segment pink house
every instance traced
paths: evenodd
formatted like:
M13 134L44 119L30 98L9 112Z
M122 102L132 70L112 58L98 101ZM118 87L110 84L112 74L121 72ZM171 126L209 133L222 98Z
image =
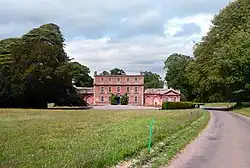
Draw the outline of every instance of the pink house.
M94 78L94 87L79 87L77 88L83 99L90 105L109 105L111 102L111 94L123 95L123 94L127 93L129 98L129 105L152 106L161 106L162 102L167 101L176 101L174 102L180 101L180 91L172 89L148 89L144 90L144 79L143 75L119 75L114 76L110 75L96 75Z
M145 104L145 105L150 106L161 106L163 102L167 101L172 102L179 102L180 100L180 92L179 90L175 90L171 88L169 89L149 89L145 90L144 94Z

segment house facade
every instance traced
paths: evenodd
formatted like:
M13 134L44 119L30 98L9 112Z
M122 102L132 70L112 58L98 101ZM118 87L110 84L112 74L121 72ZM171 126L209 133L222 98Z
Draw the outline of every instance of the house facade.
M94 80L93 87L79 87L77 88L83 99L90 105L110 105L111 101L111 95L114 94L120 96L127 93L129 100L129 105L150 106L161 106L162 102L167 101L180 101L180 91L172 89L148 89L144 90L144 79L143 75L95 75Z

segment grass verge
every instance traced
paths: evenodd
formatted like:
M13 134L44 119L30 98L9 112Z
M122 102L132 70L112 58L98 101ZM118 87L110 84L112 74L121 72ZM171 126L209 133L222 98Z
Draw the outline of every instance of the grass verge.
M230 107L235 105L237 103L231 103L227 102L229 103L205 103L205 105L203 106L210 107Z
M232 111L239 114L249 117L250 117L250 108L243 108L234 110Z
M141 151L140 155L133 159L128 162L130 162L128 167L132 168L133 167L150 167L155 168L164 165L168 164L171 159L182 149L192 140L195 139L200 132L202 130L205 128L210 118L210 113L205 111L202 111L202 116L197 120L193 122L188 122L184 125L182 127L180 130L172 134L164 139L160 142L154 145L152 149L150 154L148 154L146 150Z
M194 109L188 110L175 110L171 111L153 110L91 110L78 110L74 111L68 110L44 110L0 109L0 167L82 167L86 168L105 167L113 165L126 158L134 157L139 155L138 151L142 151L147 148L149 127L151 118L155 118L153 141L153 151L159 148L158 152L164 155L163 151L167 151L167 158L169 159L190 140L204 127L208 119L208 114L206 113L201 117L201 113L196 113ZM166 163L166 157L159 156L153 163L157 165ZM165 142L162 147L157 143ZM193 111L191 118L189 113Z

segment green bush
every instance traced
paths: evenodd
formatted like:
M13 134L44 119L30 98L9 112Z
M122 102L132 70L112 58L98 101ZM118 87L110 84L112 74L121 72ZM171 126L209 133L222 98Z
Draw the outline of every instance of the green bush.
M195 108L195 104L191 102L164 102L162 105L162 109L188 109Z
M128 105L128 96L126 92L123 96L122 94L121 101L121 105Z
M234 109L237 108L245 108L250 107L250 102L237 102L235 106L233 107Z
M118 104L117 97L116 95L112 94L111 97L111 105L117 105Z

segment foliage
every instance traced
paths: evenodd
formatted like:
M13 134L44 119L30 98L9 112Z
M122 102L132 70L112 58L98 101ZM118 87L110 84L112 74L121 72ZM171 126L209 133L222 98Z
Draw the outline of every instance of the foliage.
M190 82L189 79L189 75L187 71L188 64L189 65L193 60L191 57L184 55L176 53L175 53L173 54L172 54L166 59L164 63L165 65L164 69L166 70L165 80L167 81L168 86L181 91L182 96L182 100L187 100L191 101L194 100L195 96L194 92L194 88Z
M110 75L126 75L125 71L122 71L124 70L117 68L112 69L110 71Z
M162 105L162 109L188 109L195 108L195 104L191 102L164 102Z
M152 71L146 71L139 73L142 74L144 77L144 87L145 89L152 88L163 88L163 85L164 83L161 78L159 74L151 72Z
M49 110L9 109L0 109L0 116L1 120L0 125L0 149L1 167L7 167L11 165L14 167L41 167L45 165L48 167L82 167L86 168L105 167L109 167L128 157L134 156L142 150L147 148L148 131L144 129L149 126L152 116L155 117L153 140L153 147L160 142L171 137L170 142L175 146L163 145L169 148L165 151L169 152L178 149L175 145L179 145L179 141L188 143L187 137L195 137L188 135L194 130L198 133L200 129L196 129L188 123L190 110L172 111L162 111L158 112L154 110L148 110L144 111L138 110L129 110L125 111L113 110L91 110L85 111L79 110L73 111L69 110L65 111L58 110L54 111ZM191 121L196 121L198 116L194 115ZM199 121L196 127L201 125ZM179 135L185 135L185 138Z
M197 100L207 102L217 102L228 101L232 95L233 92L239 90L248 90L250 85L250 68L249 70L250 63L250 0L236 0L228 5L227 7L220 11L220 13L214 17L213 22L212 20L213 25L207 35L203 37L201 42L194 47L194 53L195 59L189 67L190 80L197 90L198 95Z
M103 71L103 72L98 75L109 75L111 74L107 71Z
M246 108L250 107L250 102L237 102L234 106L233 108L235 109L242 108Z
M12 53L11 55L13 45L15 45L21 39L15 38L10 38L8 39L0 40L0 79L0 107L4 104L6 105L9 100L11 100L11 93L12 89L11 87L12 83L11 78L11 71L10 71L12 60Z
M89 75L90 71L91 70L87 67L77 62L70 62L70 75L72 76L74 83L75 86L78 87L92 87L93 85L93 78Z
M117 101L118 97L116 95L112 94L111 97L111 105L118 105L118 99Z
M129 99L127 93L125 93L125 94L121 96L121 105L128 105Z
M57 103L60 99L64 98L66 99L73 94L77 95L77 93L73 87L72 83L72 79L70 75L69 59L64 50L64 40L59 27L54 24L46 24L31 30L19 39L8 39L1 42L0 46L1 54L4 54L10 58L9 65L2 69L1 67L0 76L3 76L4 72L7 76L0 85L1 89L0 98L0 107L46 108L48 103L52 102Z

